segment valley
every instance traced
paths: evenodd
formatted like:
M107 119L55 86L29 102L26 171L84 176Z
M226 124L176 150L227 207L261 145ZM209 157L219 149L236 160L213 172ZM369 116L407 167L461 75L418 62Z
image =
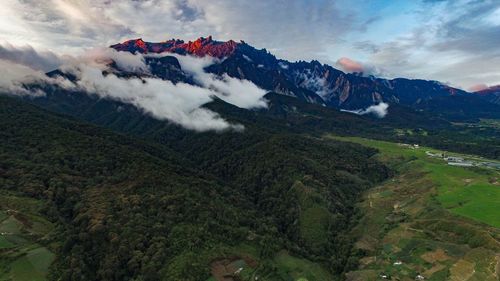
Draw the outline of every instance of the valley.
M375 156L396 170L397 174L383 184L366 192L360 205L361 216L357 226L353 228L352 233L357 239L354 252L359 258L359 268L346 274L347 280L417 280L421 276L427 280L498 280L500 271L500 218L498 214L500 199L499 171L491 168L463 167L450 166L441 160L427 156L425 152L429 150L436 154L442 152L426 148L414 149L394 143L357 138L333 138L345 141L351 141L379 149L381 153Z

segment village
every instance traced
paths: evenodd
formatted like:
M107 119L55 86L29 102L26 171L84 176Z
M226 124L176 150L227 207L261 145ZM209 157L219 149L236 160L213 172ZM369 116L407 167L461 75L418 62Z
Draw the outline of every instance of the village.
M437 152L425 151L426 155L433 158L438 158L446 161L448 165L454 166L467 167L482 167L496 169L500 169L500 162L485 161L457 156L448 155L447 152L443 152L435 153ZM411 149L419 149L421 148L419 144L406 144L402 143L398 145Z
M500 163L496 162L484 161L475 160L471 159L466 159L462 157L454 156L448 156L445 152L443 153L433 153L429 151L426 151L426 155L430 157L436 158L440 158L447 162L447 164L452 166L471 167L475 166L482 167L498 169L500 169Z

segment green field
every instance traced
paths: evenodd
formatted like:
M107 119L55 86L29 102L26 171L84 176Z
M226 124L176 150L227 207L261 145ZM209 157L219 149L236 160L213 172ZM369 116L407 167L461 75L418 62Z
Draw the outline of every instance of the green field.
M443 159L429 157L425 151L439 152L435 150L423 147L416 149L393 143L356 138L335 138L358 143L379 149L380 153L376 157L392 167L396 175L381 185L366 192L363 202L358 205L363 215L351 234L358 238L355 247L358 251L359 264L358 269L347 273L347 280L381 280L380 275L386 275L397 280L414 280L420 274L427 280L499 280L500 264L500 200L499 171L487 168L449 166Z
M437 198L442 205L454 213L500 228L500 171L486 168L467 168L447 165L444 160L429 157L425 152L429 151L433 153L442 153L442 151L424 147L417 149L412 149L394 143L356 138L345 138L344 140L356 142L361 144L379 149L381 153L381 158L394 158L388 162L399 163L398 159L411 159L412 165L416 167L425 174L424 177L429 178L438 189L438 194ZM459 156L470 157L466 155L453 155Z
M220 272L221 268L217 268L219 264L224 264L223 270L226 276L233 276L234 280L249 281L259 280L274 281L326 281L337 280L322 265L297 256L294 256L285 250L282 250L272 254L271 257L263 258L260 257L259 246L252 243L245 243L227 250L227 252L217 257L211 264L211 270L213 274L207 281L231 280L223 278ZM233 275L231 274L239 268L243 268L240 273ZM213 273L219 271L218 275Z
M0 281L45 281L50 266L55 257L53 253L45 245L46 235L52 231L52 224L44 219L40 214L41 205L39 201L25 197L17 196L10 194L1 194L0 197L0 226L0 249L3 249L0 255Z
M302 259L288 255L284 250L276 255L275 260L283 279L281 280L308 281L313 281L332 280L332 275L318 264Z

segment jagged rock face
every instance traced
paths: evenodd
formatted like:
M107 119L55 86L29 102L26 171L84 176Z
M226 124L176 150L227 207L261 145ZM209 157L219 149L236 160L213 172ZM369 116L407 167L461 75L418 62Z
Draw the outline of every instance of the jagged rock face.
M201 37L194 41L185 42L182 40L172 39L167 41L155 43L146 42L141 39L136 39L113 45L110 47L120 51L126 51L134 53L136 52L143 53L158 53L169 52L181 54L189 54L199 56L203 56L207 55L218 58L226 57L232 54L239 44L245 44L243 43L237 43L231 40L226 42L214 41L211 36L205 38Z
M120 51L147 53L169 53L188 54L198 56L210 56L222 60L210 66L206 70L212 73L220 75L226 74L232 77L249 80L266 90L293 97L312 103L320 104L335 108L354 109L364 108L377 103L384 102L403 105L421 109L431 108L436 111L440 109L431 104L434 99L443 107L451 97L462 96L469 98L471 94L461 90L450 87L436 81L416 80L400 78L390 80L371 76L367 77L357 74L345 73L330 66L316 61L307 62L303 61L291 62L277 58L264 49L259 50L242 41L237 43L231 40L226 42L216 41L210 36L206 38L201 37L194 41L186 42L174 39L156 43L145 42L141 39L131 40L110 47ZM153 75L169 80L180 81L187 79L180 68L172 61L160 61L158 68L154 63L148 62L152 69ZM500 94L496 95L480 94L489 97L488 101L500 103ZM175 66L169 67L170 62Z
M179 82L183 82L193 84L192 77L183 71L179 62L176 57L170 56L165 56L163 57L150 57L146 58L146 63L149 67L152 74L156 77L173 82L174 84Z

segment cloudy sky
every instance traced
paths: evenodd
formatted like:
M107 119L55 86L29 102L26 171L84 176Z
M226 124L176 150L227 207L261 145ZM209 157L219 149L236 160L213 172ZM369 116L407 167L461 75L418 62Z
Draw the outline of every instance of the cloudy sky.
M316 59L347 70L357 71L361 70L385 77L403 77L433 79L466 89L500 83L500 1L496 0L331 0L210 0L123 0L119 1L103 0L2 0L0 6L0 58L17 55L16 59L22 62L36 64L34 68L42 69L57 65L58 57L64 54L76 55L91 47L105 46L128 39L141 37L147 41L160 41L173 38L188 40L210 35L219 40L243 40L258 48L266 48L279 57L291 60L306 59ZM41 56L42 61L33 59Z

